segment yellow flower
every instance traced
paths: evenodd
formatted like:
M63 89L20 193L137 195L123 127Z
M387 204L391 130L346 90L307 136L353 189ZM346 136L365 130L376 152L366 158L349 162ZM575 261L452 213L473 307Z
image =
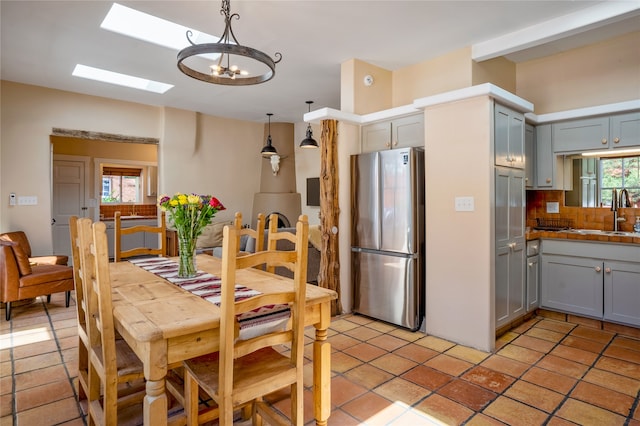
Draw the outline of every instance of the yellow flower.
M192 194L187 197L187 199L189 204L200 204L200 196L198 195Z
M171 199L169 202L170 205L174 207L178 205L178 200L175 199Z
M187 198L187 196L183 194L180 194L178 197L178 201L180 205L183 205L188 203Z

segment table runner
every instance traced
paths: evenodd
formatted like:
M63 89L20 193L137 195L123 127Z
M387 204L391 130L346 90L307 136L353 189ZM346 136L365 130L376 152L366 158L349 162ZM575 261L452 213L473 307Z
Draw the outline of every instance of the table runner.
M204 271L198 270L195 277L187 278L178 278L178 263L171 259L160 257L132 259L129 262L156 275L181 288L210 302L220 306L221 278ZM244 340L270 332L284 329L290 317L290 311L288 305L267 305L254 310L238 315L239 329L239 339ZM245 286L235 284L234 295L236 301L263 294Z

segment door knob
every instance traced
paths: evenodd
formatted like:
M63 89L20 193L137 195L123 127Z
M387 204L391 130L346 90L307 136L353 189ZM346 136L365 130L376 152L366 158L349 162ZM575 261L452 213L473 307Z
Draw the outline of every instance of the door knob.
M603 144L607 144L607 140L606 138L602 138L601 143Z
M598 272L600 272L602 268L598 266L599 267L595 267L595 271Z
M608 268L605 268L605 272L607 273L611 273L612 271L610 267L606 267Z
M620 139L616 137L617 138L614 138L613 142L615 143L619 143L620 141Z

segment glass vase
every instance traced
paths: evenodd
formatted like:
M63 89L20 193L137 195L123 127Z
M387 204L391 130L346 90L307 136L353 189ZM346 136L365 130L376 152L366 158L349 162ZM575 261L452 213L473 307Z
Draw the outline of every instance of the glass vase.
M178 277L183 278L187 278L194 277L197 273L195 252L196 246L196 239L191 237L187 232L181 232L178 228L179 256L179 262Z

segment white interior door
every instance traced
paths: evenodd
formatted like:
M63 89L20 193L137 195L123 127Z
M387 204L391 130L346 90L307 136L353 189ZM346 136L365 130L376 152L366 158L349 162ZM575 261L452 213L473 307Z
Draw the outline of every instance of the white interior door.
M60 160L54 158L53 164L52 225L52 230L53 250L54 254L63 254L71 256L71 250L69 232L69 220L70 216L75 215L79 217L86 217L87 213L86 198L87 199L85 178L86 168L86 160Z

